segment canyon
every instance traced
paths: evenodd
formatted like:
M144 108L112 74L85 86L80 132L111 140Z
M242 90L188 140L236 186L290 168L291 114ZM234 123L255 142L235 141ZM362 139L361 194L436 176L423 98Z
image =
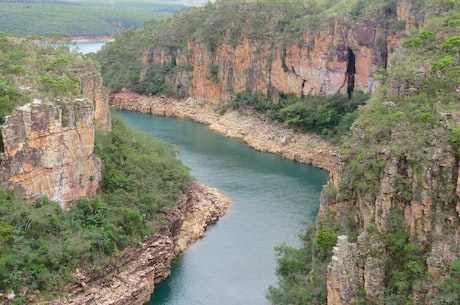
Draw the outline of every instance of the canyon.
M150 72L159 66L172 68L160 76L172 93L186 98L141 95L125 89L113 95L110 104L116 109L183 118L207 124L209 128L226 136L240 139L255 149L276 154L288 159L324 168L330 172L329 193L324 192L320 205L320 217L330 215L351 234L339 236L327 268L327 301L329 305L344 305L354 303L358 298L357 287L368 303L381 304L391 268L386 267L393 253L384 237L390 231L389 224L396 213L409 234L403 243L422 248L426 253L421 264L430 280L410 288L410 300L420 303L435 296L440 282L449 275L451 263L460 257L460 198L459 160L455 145L458 113L445 111L441 102L421 117L406 119L413 111L399 111L404 95L415 92L419 87L396 77L383 84L384 71L393 72L392 61L397 57L404 37L428 22L430 12L418 13L412 1L398 0L394 11L383 9L369 12L383 19L392 16L401 33L392 32L389 28L369 20L356 24L344 18L323 25L314 32L305 30L300 43L277 44L244 36L237 44L226 41L212 48L202 42L190 40L181 48L154 46L141 50L138 58L140 67L132 77L148 84ZM2 128L4 146L1 180L5 186L22 189L26 199L32 200L46 195L67 207L76 199L96 195L100 178L100 162L93 152L95 127L110 131L109 102L96 71L89 71L81 82L81 90L85 98L65 101L44 102L38 99L27 105L15 109ZM91 276L83 270L75 271L76 284L69 288L69 299L56 300L56 304L88 304L96 302L103 304L141 303L146 301L156 283L168 275L170 261L193 241L204 234L201 228L215 221L227 207L226 199L217 199L215 192L196 185L188 185L189 192L178 200L178 208L168 215L169 225L152 238L144 240L141 248L125 250L116 264ZM303 97L310 95L329 96L338 93L351 95L358 91L377 94L360 114L369 115L371 122L357 119L347 147L342 149L312 134L304 134L278 122L271 121L253 110L236 111L225 108L238 92L261 92L265 98L275 102L288 93ZM386 114L392 127L370 135L369 130ZM432 70L424 68L415 72L425 77ZM429 124L421 128L412 126L424 120ZM372 117L365 111L378 113ZM423 96L415 101L423 103ZM458 94L451 100L458 101Z
M411 285L409 298L414 302L422 303L436 297L437 285L450 275L450 266L460 255L458 156L450 138L458 122L458 114L453 110L432 107L426 115L434 118L427 127L422 127L423 120L411 118L412 112L423 107L423 98L416 95L427 81L431 67L427 64L399 66L410 52L402 46L405 36L422 29L430 20L430 14L438 14L443 8L432 6L422 11L412 1L395 1L395 7L366 11L368 19L356 24L345 18L325 23L314 31L305 30L299 43L277 43L244 35L238 40L230 40L233 28L228 30L222 43L211 46L205 42L189 39L185 45L176 48L153 44L143 49L139 80L147 82L154 68L169 67L164 76L164 83L172 93L192 98L174 99L167 96L138 96L126 90L115 95L111 102L115 108L158 115L175 116L205 123L211 129L230 137L239 138L253 148L274 153L295 161L308 163L329 170L331 174L331 184L321 199L318 230L322 230L321 219L334 214L336 230L351 233L339 237L327 270L327 298L330 305L350 304L358 300L358 291L365 295L361 300L379 305L388 293L385 289L393 270L389 264L394 254L387 239L394 216L400 215L401 237L408 233L405 243L426 253L416 263L431 278L419 286L416 278L403 280ZM351 95L358 91L375 94L373 98L360 114L370 120L365 122L358 120L352 128L353 132L343 149L332 145L313 135L300 135L252 110L235 111L226 106L241 92L259 92L264 98L276 103L283 95L292 94L298 97L313 95L329 96L338 93ZM415 92L412 109L404 109L404 101ZM384 115L392 116L387 126L378 125ZM396 30L383 21L391 17ZM402 113L410 119L398 121L397 115ZM455 89L449 88L452 92L452 101L458 100ZM371 22L371 16L383 20L381 24ZM422 54L409 59L424 61ZM237 12L244 13L247 6L242 5ZM251 23L254 19L249 18L241 22ZM237 20L228 27L236 27ZM353 176L360 169L360 175Z
M69 209L76 200L84 198L92 198L100 192L101 174L101 160L94 153L96 132L111 132L111 125L108 98L99 72L91 65L78 70L81 97L73 99L65 97L43 100L36 98L31 102L14 108L11 114L5 117L1 130L3 147L0 178L2 185L8 189L19 189L24 200L30 202L45 197L57 202L65 209ZM143 240L141 245L133 245L122 251L118 257L109 264L95 271L90 271L83 266L73 271L74 282L63 288L61 297L45 304L143 304L148 301L154 289L154 285L169 277L171 261L198 239L204 237L206 228L225 214L230 201L216 190L190 181L184 188L184 192L176 201L176 207L165 214L166 223L155 229L156 235ZM26 290L21 292L21 297L27 296L30 302L41 303L39 292ZM0 304L9 304L14 301L16 296L13 291L1 296Z

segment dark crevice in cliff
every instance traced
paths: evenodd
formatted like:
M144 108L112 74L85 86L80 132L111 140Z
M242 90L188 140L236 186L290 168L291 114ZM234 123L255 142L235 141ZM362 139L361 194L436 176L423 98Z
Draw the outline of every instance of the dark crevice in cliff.
M301 98L305 98L305 94L304 91L307 81L304 79L302 83L301 94Z
M350 98L352 96L351 95L354 90L354 78L356 71L356 67L355 56L353 52L349 47L348 49L348 56L347 75L347 93Z

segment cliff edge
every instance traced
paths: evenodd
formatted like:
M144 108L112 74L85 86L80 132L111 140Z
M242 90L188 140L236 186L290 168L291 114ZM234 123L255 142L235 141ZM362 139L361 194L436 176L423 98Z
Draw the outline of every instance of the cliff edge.
M229 200L215 189L204 186L195 182L191 182L186 185L184 194L177 199L177 207L168 213L168 225L160 228L159 232L150 238L143 241L141 246L135 246L125 249L113 263L102 268L93 274L89 274L83 267L73 272L76 282L64 288L65 297L43 304L56 305L88 305L92 304L107 305L142 305L148 302L154 291L154 286L170 276L170 267L172 260L185 250L193 243L204 236L206 228L214 223L224 215L229 205Z

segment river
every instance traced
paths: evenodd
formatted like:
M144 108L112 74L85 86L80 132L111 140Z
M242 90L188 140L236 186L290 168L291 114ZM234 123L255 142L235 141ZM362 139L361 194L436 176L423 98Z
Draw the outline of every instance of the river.
M72 51L76 51L81 53L86 54L93 52L95 53L101 49L106 43L106 42L99 41L96 41L92 42L83 42L71 43L68 48Z
M268 305L265 295L269 286L278 283L275 273L276 260L274 247L282 243L299 247L298 235L305 226L305 222L312 223L318 213L320 192L328 177L327 171L286 160L277 156L252 150L240 141L227 138L212 132L204 125L189 121L129 112L118 112L130 125L154 137L172 143L180 152L177 157L191 169L191 174L201 183L219 189L231 199L232 203L227 214L215 225L207 231L207 236L193 245L173 265L171 278L156 287L149 305Z

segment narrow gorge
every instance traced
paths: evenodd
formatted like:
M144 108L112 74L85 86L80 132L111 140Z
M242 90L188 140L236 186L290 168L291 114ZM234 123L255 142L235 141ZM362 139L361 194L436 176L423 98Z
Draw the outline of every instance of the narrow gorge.
M186 118L209 124L210 128L232 137L237 137L259 150L272 152L297 161L309 163L330 170L332 181L324 190L315 232L306 239L305 251L309 251L311 264L292 282L294 275L282 274L280 280L281 290L270 290L274 304L285 304L290 297L333 305L342 304L456 304L460 299L456 292L460 252L458 200L458 106L459 59L458 49L459 5L452 1L399 1L359 1L350 3L324 4L321 8L300 3L278 4L218 1L199 10L188 10L168 22L148 22L143 30L120 37L100 54L106 83L115 93L112 104L119 109ZM138 48L131 53L131 70L117 69L118 73L132 76L127 84L113 77L114 65L103 58L112 52L112 61L120 56L113 50L137 43ZM297 136L304 130L315 131L323 137L309 136L297 143ZM370 98L361 103L353 100L367 94ZM338 144L331 145L323 138L331 139ZM287 125L295 130L285 133ZM348 114L339 112L348 107Z
M98 53L86 59L59 47L31 45L27 38L10 38L0 33L0 61L4 74L0 79L1 129L2 145L0 182L4 185L0 198L0 304L24 303L57 304L142 304L147 302L156 284L169 275L171 260L204 234L202 230L225 213L229 202L216 191L195 183L188 169L177 160L174 148L134 132L109 115L109 100L113 108L198 121L224 136L240 139L255 149L325 169L330 172L330 181L322 191L315 225L301 235L301 248L278 247L278 286L268 288L267 296L273 304L326 304L330 305L391 304L460 304L460 107L460 3L450 0L237 1L219 0L199 8L186 9L169 19L146 22L143 29L124 31ZM62 292L52 301L44 301L51 290ZM79 261L89 263L87 268L74 265Z

